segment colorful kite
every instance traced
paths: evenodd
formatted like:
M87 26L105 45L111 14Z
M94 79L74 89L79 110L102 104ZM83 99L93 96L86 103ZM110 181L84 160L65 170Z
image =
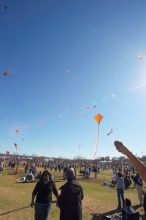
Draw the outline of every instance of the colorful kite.
M97 152L97 148L99 141L99 126L103 118L103 116L102 115L98 113L98 114L94 116L94 118L98 124L98 128L97 137L96 141L95 146L94 159L95 157Z
M94 116L94 118L98 124L98 127L101 121L102 121L103 117L101 114L98 114Z

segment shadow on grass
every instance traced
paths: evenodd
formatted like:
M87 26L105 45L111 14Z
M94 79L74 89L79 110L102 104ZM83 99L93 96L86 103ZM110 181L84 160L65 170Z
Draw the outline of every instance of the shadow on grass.
M28 208L31 208L30 204L29 206L26 206L22 207L9 211L5 212L0 214L0 216L7 215L7 214L15 212L21 210Z
M106 216L110 216L116 213L120 213L121 212L117 209L114 209L114 210L104 213L103 213L99 215L95 214L90 214L92 215L91 220L101 220L102 218L102 217ZM133 206L134 210L139 212L140 214L140 220L146 220L146 212L145 214L141 214L139 210L138 209L142 206L138 205L134 205L136 206Z
M17 211L22 210L29 208L31 208L31 206L29 205L22 207L9 211L5 212L0 214L0 216L3 216ZM55 200L51 202L54 203L56 204L57 201Z

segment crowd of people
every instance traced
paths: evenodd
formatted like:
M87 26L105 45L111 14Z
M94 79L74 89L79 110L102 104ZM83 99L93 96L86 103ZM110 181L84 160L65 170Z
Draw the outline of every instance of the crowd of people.
M35 220L47 220L50 212L52 200L52 193L55 195L57 203L56 203L60 210L60 220L82 220L82 201L84 197L83 189L76 177L77 175L77 169L81 172L79 172L83 179L89 179L92 172L93 178L97 178L97 175L104 169L112 169L112 180L110 183L105 181L104 185L116 187L117 195L117 210L123 211L129 214L135 213L132 208L130 199L125 198L124 193L130 186L132 183L137 193L140 206L144 205L144 210L146 211L145 205L146 201L146 194L144 197L143 180L146 184L146 168L143 163L140 162L138 158L131 153L121 142L115 141L115 145L118 151L122 153L128 157L130 162L133 166L131 168L120 163L116 164L100 164L95 162L93 163L83 161L79 162L71 161L49 161L46 163L38 160L32 161L15 161L17 160L1 161L0 164L0 174L2 174L5 166L6 161L10 168L15 170L14 174L17 174L20 164L24 169L24 173L27 175L17 180L18 183L25 183L37 181L35 187L32 193L31 206L34 207L35 213ZM52 170L54 172L63 173L62 179L67 181L59 190L60 192L59 194L55 184L53 175L51 174ZM122 215L115 214L111 218L117 220L122 219ZM37 168L44 167L44 171L37 173Z

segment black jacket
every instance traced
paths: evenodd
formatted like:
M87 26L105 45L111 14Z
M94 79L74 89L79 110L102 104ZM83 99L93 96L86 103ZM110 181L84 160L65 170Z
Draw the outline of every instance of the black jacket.
M34 192L32 193L36 195L36 201L34 202L42 204L47 204L51 202L52 202L52 191L57 198L58 194L55 183L51 180L47 183L46 184L41 180L39 181L38 181L33 191Z
M58 203L60 210L60 220L82 220L82 204L81 200L82 200L84 196L82 187L81 186L77 180L71 180L66 183L60 188L61 192L60 196L58 198Z

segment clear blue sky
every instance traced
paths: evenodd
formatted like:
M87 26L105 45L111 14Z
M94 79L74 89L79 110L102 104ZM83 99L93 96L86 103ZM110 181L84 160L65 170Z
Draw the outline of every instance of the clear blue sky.
M146 0L140 0L24 0L0 0L0 72L9 71L9 75L5 78L1 73L0 82L0 152L10 151L15 153L14 142L19 145L18 152L22 153L52 156L73 157L79 155L88 158L92 158L95 150L94 149L97 133L97 124L93 118L97 113L101 113L104 117L100 126L100 137L97 156L120 156L113 144L115 138L122 141L137 155L146 154ZM87 106L91 107L96 104L96 108L85 109ZM108 136L107 134L112 127L113 133ZM136 58L136 56L142 56L141 60ZM20 129L17 136L16 129Z

